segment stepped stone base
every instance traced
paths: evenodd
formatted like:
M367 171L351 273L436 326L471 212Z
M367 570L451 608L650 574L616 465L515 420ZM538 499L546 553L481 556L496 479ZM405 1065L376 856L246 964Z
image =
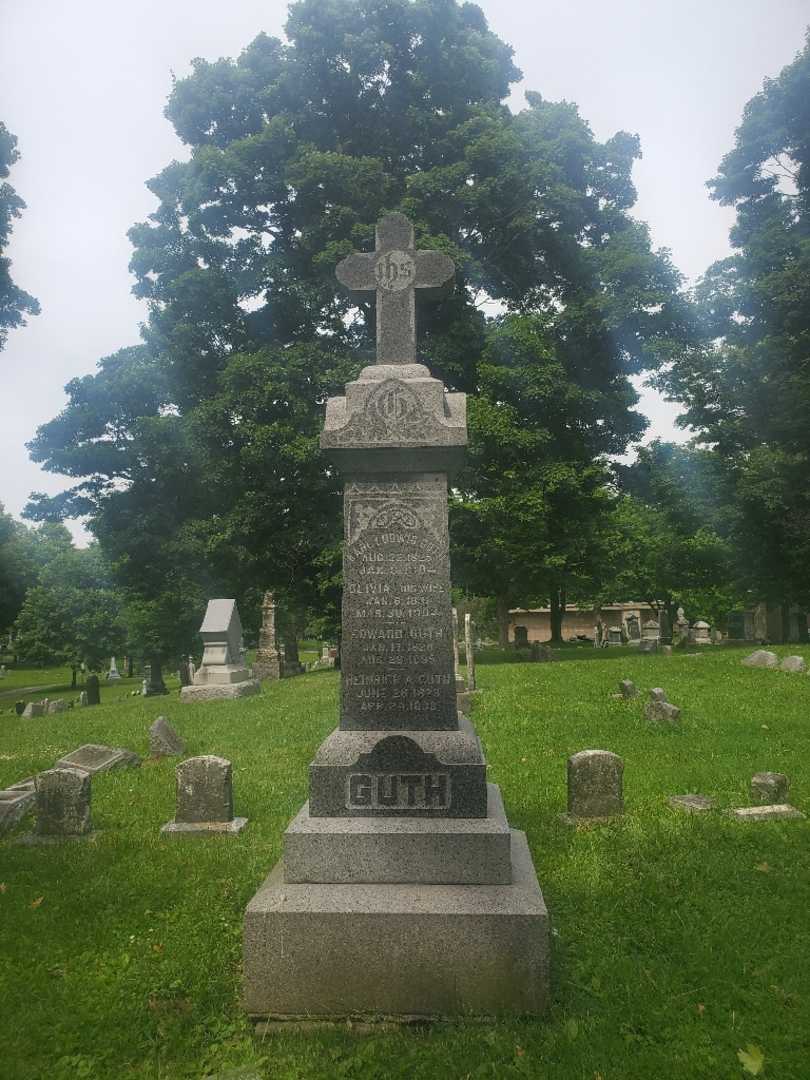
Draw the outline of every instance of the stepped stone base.
M250 680L239 683L191 685L181 688L181 701L202 701L218 699L232 699L255 694L260 692L260 683L256 680Z
M486 818L428 818L310 817L308 802L287 829L284 839L284 880L289 883L336 883L511 884L510 832L498 786L488 784L488 814Z
M244 994L246 1010L254 1019L331 1019L350 1016L433 1017L490 1016L506 1013L541 1014L547 1007L549 995L549 920L524 833L511 832L512 883L508 885L332 884L292 884L284 881L284 867L280 861L247 907L244 936Z
M160 831L163 836L174 836L191 837L217 835L238 835L248 823L248 819L243 817L237 817L227 822L178 822L174 820L163 825Z

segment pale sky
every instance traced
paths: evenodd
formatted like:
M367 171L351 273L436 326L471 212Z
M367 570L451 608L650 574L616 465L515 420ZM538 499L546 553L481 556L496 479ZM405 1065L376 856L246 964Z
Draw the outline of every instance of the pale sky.
M277 0L138 0L0 0L0 117L18 138L22 156L9 180L28 205L7 249L15 282L40 300L42 314L11 334L0 358L0 503L18 515L32 490L56 493L66 484L29 461L24 443L65 405L64 383L94 370L98 358L136 342L145 307L130 294L128 227L148 216L157 203L143 184L173 159L187 156L162 112L171 87L171 73L186 75L193 57L234 57L261 31L281 37L288 4ZM649 223L655 247L668 247L678 268L692 281L728 251L727 234L733 213L710 201L705 185L730 147L745 103L800 50L810 15L810 0L558 0L478 0L493 30L515 48L515 61L525 75L509 104L521 109L525 89L539 91L546 99L574 101L600 141L621 129L639 134L644 155L633 173L639 196L635 214ZM645 390L640 407L652 424L646 437L685 438L672 424L678 409Z

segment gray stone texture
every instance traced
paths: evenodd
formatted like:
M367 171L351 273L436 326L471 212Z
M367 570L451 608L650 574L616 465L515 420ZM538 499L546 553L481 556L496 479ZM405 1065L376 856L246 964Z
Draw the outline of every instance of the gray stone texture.
M776 668L778 665L778 658L775 653L765 650L755 650L755 651L741 661L744 666L759 668Z
M232 767L230 761L214 755L204 755L182 761L176 768L176 804L175 823L227 822L233 819Z
M716 804L714 800L708 797L697 794L672 795L667 798L668 805L674 809L689 813L700 813L709 811L715 808Z
M25 815L33 807L36 797L35 787L29 788L13 788L0 790L0 834L11 830Z
M45 715L45 706L40 702L30 702L26 705L21 717L28 719Z
M623 761L617 754L603 750L584 750L569 757L567 764L568 802L568 815L571 820L594 819L605 819L620 815L624 812L623 795Z
M227 700L236 699L257 694L261 691L261 686L258 680L249 680L244 682L224 684L190 685L182 688L180 698L183 703L225 699Z
M86 685L87 705L91 706L100 704L100 683L97 675L89 675L86 680Z
M92 775L116 769L138 767L141 763L140 757L133 752L122 748L117 748L95 744L84 744L69 754L59 759L55 764L55 768L77 768Z
M38 775L36 790L36 816L35 835L42 837L68 837L86 835L92 831L90 808L91 796L91 779L89 773L80 769L57 766Z
M346 484L344 495L345 527L343 608L341 728L357 730L408 729L452 729L457 726L450 591L446 477L443 473L422 477L403 476L387 481L357 478Z
M321 744L310 767L310 811L313 816L362 816L485 817L487 812L486 765L480 743L469 721L463 720L457 731L350 732L337 729Z
M795 673L805 673L807 670L807 666L803 657L796 655L784 658L779 665L780 670Z
M666 700L665 691L661 688L652 688L650 692L650 701L645 705L644 714L646 719L653 722L674 725L680 722L681 710Z
M235 599L217 598L209 601L200 632L205 647L201 667L195 671L192 684L181 688L181 700L185 702L224 698L229 699L257 693L260 688L259 680L253 680L246 665L242 644L242 629Z
M751 779L751 791L752 801L759 804L772 804L785 803L787 799L789 784L788 778L785 774L776 772L760 772L753 775Z
M311 817L307 803L288 828L284 840L284 879L291 883L331 883L510 884L511 880L510 831L497 785L488 785L489 804L487 818L420 818L411 816L378 818L360 817Z
M639 696L639 691L635 684L630 680L621 680L619 683L619 692L621 697L628 700Z
M783 819L802 819L806 816L796 808L786 804L774 804L734 809L727 811L731 816L739 820L754 821L763 821Z
M269 592L265 592L262 605L262 624L260 629L258 646L253 665L253 671L255 678L259 680L268 679L276 680L282 677L282 658L277 642L275 622L275 604L273 594Z
M67 702L63 699L56 699L48 702L47 711L48 714L57 714L68 710Z
M549 918L523 832L512 832L512 883L508 885L328 884L291 884L284 881L282 863L278 864L247 907L244 935L244 996L247 1012L255 1017L343 1017L355 1015L446 1016L544 1012L549 996Z
M149 745L150 753L154 756L177 756L185 753L185 743L164 716L159 716L149 728Z
M243 817L235 817L228 821L222 822L184 822L172 821L165 824L161 827L161 835L165 837L201 837L213 835L238 835L248 823L248 819Z

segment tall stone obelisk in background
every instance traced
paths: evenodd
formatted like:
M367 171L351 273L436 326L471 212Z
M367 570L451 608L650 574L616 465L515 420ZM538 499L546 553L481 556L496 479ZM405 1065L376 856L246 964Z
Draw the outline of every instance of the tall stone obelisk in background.
M436 297L453 284L454 263L440 252L415 249L409 219L394 213L378 222L375 252L351 255L338 266L338 280L355 295L376 295L377 361L346 387L346 397L328 400L322 446L343 474L345 531L342 630L342 691L340 725L321 745L310 767L310 799L285 832L283 857L248 906L245 924L245 1003L253 1017L336 1017L354 1014L455 1015L543 1011L548 997L549 921L524 834L510 830L497 786L486 783L486 763L472 724L457 712L450 591L447 478L460 465L467 438L464 394L449 394L416 359L416 293Z

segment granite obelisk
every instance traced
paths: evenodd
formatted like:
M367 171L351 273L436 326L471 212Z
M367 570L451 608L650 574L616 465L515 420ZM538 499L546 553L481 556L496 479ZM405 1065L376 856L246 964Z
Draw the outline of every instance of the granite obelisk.
M340 282L354 294L373 295L376 308L377 361L346 386L346 397L329 399L321 445L344 477L344 585L342 619L342 686L340 724L317 750L310 767L310 798L285 832L283 857L249 904L245 922L245 1004L253 1018L339 1017L348 1015L427 1016L542 1012L548 1000L549 921L524 834L510 830L497 785L487 784L485 756L471 723L457 712L450 589L447 498L448 478L461 463L467 439L465 395L448 393L416 358L416 296L438 297L453 284L454 262L440 251L415 249L411 222L393 213L377 223L375 252L350 254L336 269Z

